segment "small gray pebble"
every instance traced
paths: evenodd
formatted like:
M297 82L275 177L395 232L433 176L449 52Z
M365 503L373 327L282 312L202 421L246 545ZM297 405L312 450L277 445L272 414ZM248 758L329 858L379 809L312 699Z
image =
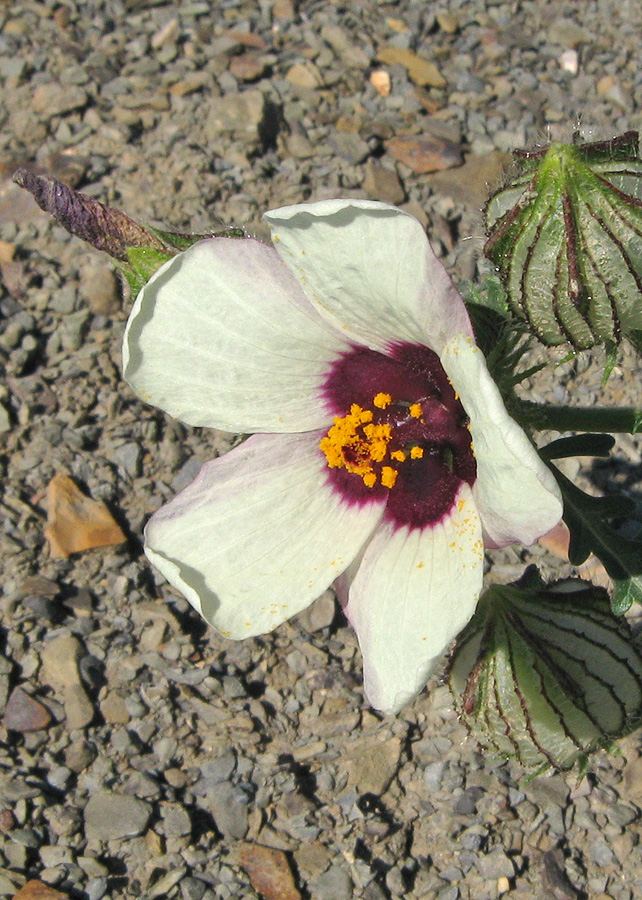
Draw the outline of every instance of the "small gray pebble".
M191 877L187 877L182 879L179 885L181 890L182 900L202 900L206 889L206 886L204 882L198 879Z
M102 790L92 796L85 807L85 833L89 839L102 840L119 839L140 834L144 831L151 814L151 808L149 804L137 798L123 794Z
M613 852L606 842L603 838L600 838L591 845L590 849L591 857L597 865L603 867L611 865L615 858Z
M229 782L221 782L213 787L206 797L206 804L210 809L218 830L226 837L239 840L244 838L248 829L248 818L247 795Z
M353 896L353 888L352 881L348 872L340 866L334 864L328 871L324 873L315 880L313 887L313 896L319 900L350 900Z
M89 900L100 900L105 894L107 890L108 882L106 877L93 877L88 880L86 884L85 889L88 899Z
M455 885L449 885L440 891L437 895L436 900L458 900L459 896L460 896L458 887Z
M441 783L446 763L442 760L438 760L425 767L424 772L424 785L429 792L435 792L439 790Z

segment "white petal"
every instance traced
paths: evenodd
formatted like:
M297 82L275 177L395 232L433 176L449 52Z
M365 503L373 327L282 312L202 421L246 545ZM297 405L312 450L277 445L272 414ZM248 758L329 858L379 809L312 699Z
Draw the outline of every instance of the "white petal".
M346 615L357 632L363 657L365 694L373 706L387 713L394 713L421 691L444 650L472 616L482 587L483 569L483 547L480 522L469 485L463 484L450 516L433 527L420 530L396 529L391 525L382 524L368 545L349 592Z
M227 637L242 638L268 632L309 605L351 562L378 523L383 509L381 505L349 506L327 485L325 460L317 447L321 433L301 435L256 435L226 455L205 465L194 482L154 515L147 526L145 552L150 560L202 615Z
M559 488L552 474L542 461L520 426L508 415L499 391L489 373L482 352L464 335L454 338L447 344L441 357L441 361L470 419L470 428L477 465L477 480L474 486L475 501L481 516L485 534L496 547L516 541L528 545L555 526L562 516L562 503Z
M446 271L430 247L423 228L417 219L390 205L364 200L331 200L282 208L264 215L271 228L276 249L295 274L312 303L341 332L360 344L385 352L392 342L401 341L425 344L439 354L444 343L455 332L472 333L465 306Z
M272 248L251 239L220 239L202 241L163 266L136 298L127 326L123 350L125 378L141 398L192 425L209 426L232 432L286 432L310 430L323 426L329 419L318 396L331 361L348 347L341 337L324 323L308 302L295 279Z

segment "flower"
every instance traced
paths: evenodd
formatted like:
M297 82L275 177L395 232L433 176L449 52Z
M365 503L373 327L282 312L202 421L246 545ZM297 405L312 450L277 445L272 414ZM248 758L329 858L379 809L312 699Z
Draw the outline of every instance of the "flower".
M146 528L146 555L168 580L223 635L237 639L268 632L302 610L333 583L363 650L365 693L375 709L396 712L424 686L442 652L473 615L482 584L484 540L497 546L517 540L529 544L561 519L559 488L523 432L508 415L476 345L464 303L432 250L417 219L379 202L333 200L282 208L266 214L275 248L253 240L216 239L199 243L164 265L137 296L124 338L124 376L140 397L190 424L254 434L228 454L204 465L196 480L153 516Z

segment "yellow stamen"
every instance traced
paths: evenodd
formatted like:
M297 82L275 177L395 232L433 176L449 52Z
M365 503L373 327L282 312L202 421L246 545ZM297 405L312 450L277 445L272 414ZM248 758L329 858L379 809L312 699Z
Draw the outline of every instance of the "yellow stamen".
M358 474L363 480L366 486L373 487L377 480L377 474L373 468L373 463L382 462L387 454L388 444L392 436L391 426L387 424L373 424L373 411L363 409L357 404L352 404L349 415L334 418L334 423L320 442L319 447L325 455L330 468L344 468L351 473Z
M373 399L373 405L380 409L384 409L388 407L392 401L391 395L383 392L379 392Z
M413 403L409 408L409 412L410 416L416 418L420 418L423 411L420 403Z
M363 409L357 404L352 404L351 407L350 415L357 418L360 423L367 423L372 421L373 417L373 411ZM339 421L343 421L343 420L335 418L335 424Z
M389 466L384 466L381 471L381 482L384 487L390 488L394 487L396 481L398 476L398 471Z
M410 451L410 455L411 459L419 459L423 458L424 454L424 449L418 446L413 446Z
M397 461L402 462L406 460L406 453L401 450L395 450L390 453L391 458Z
M382 462L387 453L387 447L392 435L391 427L386 424L381 425L367 424L363 427L363 433L370 443L369 453L370 459L376 462Z

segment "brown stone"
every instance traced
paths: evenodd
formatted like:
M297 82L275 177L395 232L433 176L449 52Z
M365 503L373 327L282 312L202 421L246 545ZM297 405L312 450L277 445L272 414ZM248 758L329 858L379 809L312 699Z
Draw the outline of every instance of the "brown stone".
M363 186L369 198L397 205L403 202L405 198L405 191L396 171L384 168L377 160L369 158L365 165L365 174Z
M100 710L105 720L109 724L126 724L130 721L131 717L126 707L124 699L117 692L112 691L107 694L100 704Z
M47 708L28 694L20 687L16 687L10 695L5 708L4 717L4 724L8 730L24 733L44 729L52 722L52 715Z
M362 734L354 741L344 745L342 756L342 769L348 773L348 785L356 787L359 793L372 793L380 796L386 791L398 770L401 751L401 740L397 737L384 738L378 730L370 733Z
M265 41L260 34L253 32L232 30L234 31L228 31L227 36L232 39L247 47L262 50L266 49L267 46Z
M41 677L44 682L54 688L59 699L63 702L67 727L70 731L86 727L94 719L94 708L84 689L79 670L79 659L83 651L80 641L73 634L63 633L44 643L42 651L42 662Z
M111 315L120 310L122 294L120 283L117 277L111 268L100 261L96 261L87 265L82 269L80 281L80 292L92 312L96 315Z
M427 86L439 88L445 87L447 83L435 65L409 50L392 46L386 46L381 49L377 56L377 60L387 65L400 65L406 68L409 77L414 84L421 86Z
M169 93L174 96L184 96L193 93L202 89L212 87L212 78L209 72L205 71L194 71L186 74L185 78L173 83L169 88Z
M272 7L272 13L275 19L285 19L292 18L295 14L295 8L293 0L274 0Z
M5 808L0 811L0 833L5 834L9 833L17 824L15 817L11 809Z
M34 92L32 104L34 111L48 118L67 113L81 108L86 105L88 98L86 91L81 87L73 85L60 85L56 83L44 83L37 86Z
M436 15L437 22L441 30L449 34L455 34L459 29L459 21L455 16L447 12L438 12Z
M286 74L286 80L296 87L311 90L317 89L323 86L323 80L319 70L313 63L309 62L305 64L296 64L291 67Z
M487 154L467 157L465 164L456 170L439 172L431 176L429 180L434 193L448 196L455 200L466 204L481 210L492 191L500 185L512 161L511 155L497 151L493 151Z
M385 143L388 153L395 159L409 166L415 174L426 174L461 165L463 161L462 150L460 145L438 137L428 135L395 136Z
M266 69L265 62L257 55L250 53L244 53L232 57L230 61L229 68L230 73L236 78L242 81L250 82L259 79L264 73Z
M239 850L239 862L248 874L253 888L266 900L301 900L301 895L295 886L292 871L286 855L283 851L251 843L244 843Z

